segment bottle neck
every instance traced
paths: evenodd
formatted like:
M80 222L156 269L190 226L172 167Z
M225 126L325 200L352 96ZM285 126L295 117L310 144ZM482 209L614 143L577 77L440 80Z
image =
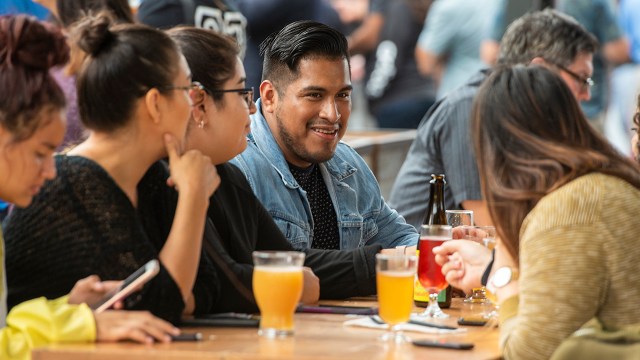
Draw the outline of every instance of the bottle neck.
M426 214L423 223L429 225L447 225L446 215L445 211L444 192L444 183L437 181L431 184L430 189L430 193L429 202Z

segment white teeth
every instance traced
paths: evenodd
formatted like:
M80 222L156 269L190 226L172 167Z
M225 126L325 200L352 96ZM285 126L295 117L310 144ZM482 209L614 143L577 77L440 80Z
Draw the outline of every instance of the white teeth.
M314 131L319 132L325 134L333 134L338 130L334 130L328 131L330 130L313 129Z

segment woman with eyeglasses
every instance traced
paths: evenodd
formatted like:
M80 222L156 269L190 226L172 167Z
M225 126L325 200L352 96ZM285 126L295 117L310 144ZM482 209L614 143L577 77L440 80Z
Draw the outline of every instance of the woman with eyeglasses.
M222 295L211 312L239 311L253 312L258 310L252 299L251 280L253 271L252 250L294 250L270 215L255 196L242 172L228 161L240 154L247 146L246 137L250 130L249 115L254 113L257 109L251 98L252 92L245 86L245 71L238 57L238 47L231 40L209 30L183 27L169 30L169 34L182 50L193 74L193 79L202 84L202 90L192 93L194 107L186 144L186 148L199 150L210 158L222 180L221 186L211 198L208 213L208 225L205 232L205 245L218 271ZM337 299L361 295L375 294L375 254L381 250L381 245L370 245L350 251L306 249L305 267L305 281L302 301L309 303L319 299Z
M200 256L205 218L210 196L221 182L209 158L194 150L182 151L192 104L190 95L194 90L188 65L175 44L165 33L143 25L125 24L114 25L105 13L82 20L75 30L81 48L89 55L78 78L78 103L83 124L91 130L89 138L66 154L55 156L55 162L59 176L44 185L31 207L14 211L6 221L7 267L10 306L37 296L56 297L67 293L78 279L94 273L106 280L125 278L151 259L159 258L161 271L136 294L126 298L125 309L145 309L176 324L182 315L208 311L217 296L217 279L214 269ZM169 158L169 170L158 160Z

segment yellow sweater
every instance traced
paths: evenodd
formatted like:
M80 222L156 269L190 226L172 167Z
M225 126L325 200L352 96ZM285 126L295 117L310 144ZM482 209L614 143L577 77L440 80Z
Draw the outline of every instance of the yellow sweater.
M543 198L525 218L520 235L520 267L519 296L506 300L501 307L501 343L505 359L548 359L561 342L593 317L597 317L607 329L640 322L640 239L637 219L640 215L640 191L619 178L594 173L576 179Z
M53 343L66 342L83 342L94 341L96 337L96 329L92 311L85 305L68 305L68 298L64 297L50 301L43 297L27 301L13 308L6 318L7 327L0 329L0 359L31 359L31 349ZM0 228L0 293L4 287L4 243Z

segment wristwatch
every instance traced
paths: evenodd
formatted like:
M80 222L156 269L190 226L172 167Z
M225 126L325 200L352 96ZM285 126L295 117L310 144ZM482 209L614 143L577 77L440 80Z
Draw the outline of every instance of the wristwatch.
M492 277L490 282L492 288L497 289L501 288L505 286L511 282L517 280L519 276L519 273L517 269L512 268L508 266L504 266L496 270Z

